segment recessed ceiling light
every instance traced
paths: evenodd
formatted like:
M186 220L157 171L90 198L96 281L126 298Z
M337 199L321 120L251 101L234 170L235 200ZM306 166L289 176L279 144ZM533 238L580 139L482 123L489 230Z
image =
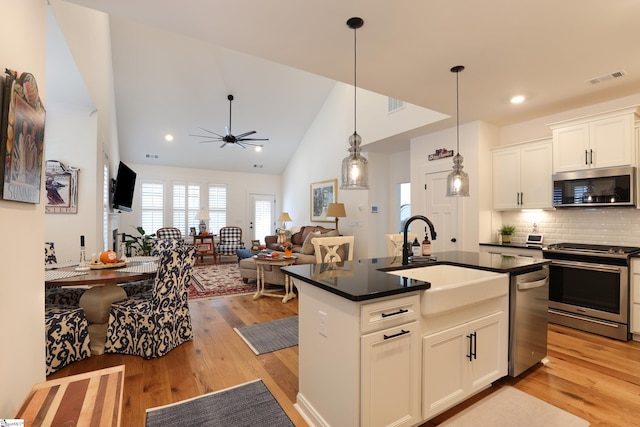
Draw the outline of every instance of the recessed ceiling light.
M512 104L517 104L522 103L525 99L526 98L522 95L515 95L517 96L513 96L510 101L511 101Z
M169 142L173 141L174 139L173 135L169 134L166 134L165 136L165 140Z
M254 150L257 152L261 152L262 150L262 146L255 146Z

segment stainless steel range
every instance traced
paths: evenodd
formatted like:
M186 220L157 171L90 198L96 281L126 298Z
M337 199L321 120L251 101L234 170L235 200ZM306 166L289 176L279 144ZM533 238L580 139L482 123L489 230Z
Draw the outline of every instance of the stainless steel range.
M549 321L571 327L625 341L629 340L629 275L628 270L629 256L640 251L640 247L599 245L566 243L552 244L543 249L543 258L552 260L549 269Z

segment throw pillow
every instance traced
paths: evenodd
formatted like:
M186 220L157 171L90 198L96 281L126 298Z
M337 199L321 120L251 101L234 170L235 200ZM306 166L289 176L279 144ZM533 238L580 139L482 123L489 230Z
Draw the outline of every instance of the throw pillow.
M299 253L307 255L311 255L315 252L313 244L311 242L312 239L321 235L321 233L317 232L310 232L306 237L304 242L299 252Z

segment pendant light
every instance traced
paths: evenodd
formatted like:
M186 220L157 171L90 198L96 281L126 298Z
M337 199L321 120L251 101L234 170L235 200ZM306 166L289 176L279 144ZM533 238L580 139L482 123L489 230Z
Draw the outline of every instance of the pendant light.
M459 65L451 68L450 70L452 73L456 73L456 130L457 150L456 154L453 158L453 170L447 177L447 185L446 196L451 197L469 197L469 179L468 174L463 171L463 158L459 153L459 94L458 81L459 73L464 70L464 66Z
M350 28L354 30L354 132L349 138L350 149L349 149L350 155L343 159L342 163L341 184L341 189L368 189L368 160L360 154L360 146L362 141L356 130L356 119L357 105L356 101L357 79L357 62L356 58L357 48L357 44L356 35L357 29L362 27L364 23L363 19L358 17L353 17L348 20L346 24Z

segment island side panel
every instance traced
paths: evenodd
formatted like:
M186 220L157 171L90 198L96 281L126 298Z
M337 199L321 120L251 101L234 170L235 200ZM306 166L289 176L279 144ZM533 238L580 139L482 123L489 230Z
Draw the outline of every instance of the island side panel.
M315 426L350 427L360 425L360 339L358 315L358 304L294 278L294 283L298 291L299 303L299 390L297 398L296 408L310 424ZM325 318L326 336L320 333L321 315Z

